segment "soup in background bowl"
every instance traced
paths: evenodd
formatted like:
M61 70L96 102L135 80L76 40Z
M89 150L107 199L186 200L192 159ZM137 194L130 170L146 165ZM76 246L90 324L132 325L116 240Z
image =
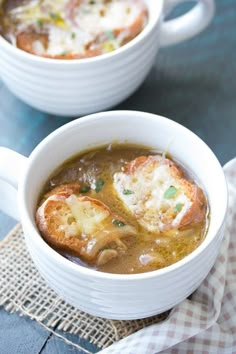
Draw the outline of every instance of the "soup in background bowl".
M7 30L7 23L4 27L5 38L0 35L0 76L2 80L15 95L31 106L48 113L65 116L77 116L104 110L121 102L130 95L141 85L156 59L156 55L160 47L180 42L195 35L206 27L212 19L214 11L214 0L200 0L196 6L189 13L174 20L164 21L164 17L178 2L172 2L161 0L113 0L112 4L126 4L126 1L136 5L143 3L149 14L140 33L144 17L140 15L136 27L136 21L131 17L128 32L117 28L117 16L112 23L112 33L109 29L108 23L101 31L95 42L88 37L82 46L82 59L74 45L80 38L79 32L73 29L65 30L62 15L59 10L49 13L44 19L39 11L37 24L31 24L31 15L29 10L29 28L25 28L25 23L21 32L16 36ZM60 26L59 35L50 32L53 38L48 42L49 35L48 31L55 22ZM55 6L63 4L65 0L47 2ZM28 3L36 6L42 2L36 1L32 2L22 1L23 6ZM0 1L0 3L15 4L20 2L10 0ZM8 19L0 12L0 21ZM117 45L117 39L122 46L114 50ZM62 42L66 44L64 51L61 46ZM26 50L17 49L17 41L19 46ZM90 7L95 6L83 0ZM41 55L33 55L32 52L36 52ZM127 16L133 15L132 10ZM104 49L99 48L100 43ZM101 24L99 19L96 24ZM72 0L69 3L77 3ZM68 60L71 56L74 60ZM16 45L10 44L15 41ZM99 55L101 51L105 54ZM138 17L134 13L134 18ZM20 16L20 13L14 15Z
M7 182L13 186L18 187L18 196L20 219L23 227L26 243L32 259L40 273L49 285L53 289L66 301L84 311L97 316L115 319L134 319L147 317L166 311L182 301L196 289L207 275L213 265L218 254L223 236L227 203L227 191L224 173L216 157L206 144L192 132L179 124L163 117L143 112L127 111L112 111L99 113L75 120L59 128L44 139L34 150L28 159L8 149L0 148L0 178ZM116 274L97 270L72 262L48 245L39 232L35 218L44 187L57 168L70 159L88 151L97 150L114 142L131 146L147 147L156 153L165 151L167 146L169 154L187 174L203 191L209 205L210 215L207 231L198 247L189 254L175 263L159 269L136 274ZM175 189L167 187L164 193L169 197L177 198L176 189L180 187L170 182ZM122 187L120 197L135 197ZM130 163L143 154L142 150L130 158ZM59 191L56 200L65 198L64 191ZM94 187L98 190L106 184L99 182ZM116 217L117 222L113 226L119 228L119 222L126 222ZM7 212L11 208L6 202L3 206ZM82 191L86 191L87 185L81 184ZM178 203L172 203L179 213L179 208ZM145 223L146 219L141 218L138 223ZM117 181L124 181L119 174ZM132 191L131 185L124 188ZM82 198L89 198L85 194ZM129 222L132 226L135 222ZM74 197L69 202L73 202Z
M56 59L78 59L91 57L111 52L119 48L133 39L142 31L147 22L148 13L145 3L141 0L53 0L55 1L47 0L38 1L32 0L17 2L14 0L4 0L1 7L0 32L12 45L29 53L44 57Z

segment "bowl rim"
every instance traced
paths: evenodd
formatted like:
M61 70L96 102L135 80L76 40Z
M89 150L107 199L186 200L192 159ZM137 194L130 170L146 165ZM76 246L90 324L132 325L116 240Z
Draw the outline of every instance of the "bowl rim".
M1 49L1 45L7 49L13 54L19 56L23 60L28 60L32 62L39 63L47 65L68 65L66 66L79 65L77 64L84 65L91 63L97 63L97 62L109 60L126 52L137 46L141 42L145 39L150 32L154 29L156 25L160 20L163 7L164 0L159 0L155 6L157 7L155 16L152 16L153 20L152 21L148 21L145 27L137 36L127 43L119 48L112 52L88 58L74 59L59 59L47 58L39 56L29 53L14 46L10 43L0 34L0 51ZM150 13L149 5L149 1L154 1L152 0L144 0Z
M19 186L19 202L21 218L24 230L26 230L26 241L28 237L33 238L36 245L46 255L49 260L59 264L66 270L94 278L99 279L131 281L142 279L144 280L158 277L179 269L192 261L208 248L210 244L220 232L225 222L228 202L227 184L223 169L216 156L206 143L190 130L184 126L172 120L159 115L140 111L124 110L117 111L109 111L96 113L85 116L72 121L62 126L54 131L41 141L33 151L29 157L29 162ZM192 252L182 259L166 267L156 270L148 272L135 274L121 274L107 273L99 271L76 264L64 257L47 244L41 236L37 229L36 225L34 225L28 212L25 197L27 189L27 185L28 173L30 169L30 163L45 147L50 140L57 136L62 134L67 130L77 126L79 120L83 124L92 119L95 121L100 119L101 116L111 116L115 117L119 117L122 115L134 119L138 116L142 118L148 117L149 120L156 120L157 118L165 121L165 122L181 129L198 141L211 156L218 171L222 184L224 198L219 205L222 211L221 214L221 218L217 219L218 224L213 237L208 237L208 232L202 243Z

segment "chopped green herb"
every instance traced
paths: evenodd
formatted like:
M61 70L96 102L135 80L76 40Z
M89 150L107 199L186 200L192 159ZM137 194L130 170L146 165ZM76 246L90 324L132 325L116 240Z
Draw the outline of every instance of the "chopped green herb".
M61 55L64 56L68 54L68 50L67 52L66 50L62 52Z
M41 27L43 24L43 20L41 19L37 19L37 25Z
M101 179L98 179L95 184L95 189L96 193L100 192L102 188L103 187L105 182Z
M112 222L112 223L118 227L121 227L126 226L124 225L126 224L121 221L117 219L113 219Z
M124 189L123 192L124 195L129 195L134 194L134 191L128 189Z
M170 199L176 195L177 191L178 191L176 187L172 186L170 186L166 191L164 195L165 200L166 199Z
M114 40L115 38L113 32L114 31L110 31L109 30L105 31L105 33L106 37L110 40Z
M94 0L90 0L89 3L89 5L94 5L96 2Z
M58 14L54 13L50 13L50 15L51 19L56 20L54 21L61 20L61 18Z
M87 185L83 186L79 189L80 194L81 193L85 193L89 192L91 188L89 187L91 186L85 186Z
M76 35L75 31L74 33L73 31L71 34L71 39L75 39Z
M183 207L183 204L181 203L177 203L174 209L174 212L177 213L181 211Z

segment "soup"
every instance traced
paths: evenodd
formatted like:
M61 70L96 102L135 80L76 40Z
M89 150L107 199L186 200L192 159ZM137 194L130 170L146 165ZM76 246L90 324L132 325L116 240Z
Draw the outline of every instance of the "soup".
M43 237L53 248L72 261L103 272L126 274L139 273L156 270L175 263L189 254L199 246L205 236L208 224L208 208L206 198L202 190L185 170L174 161L146 147L122 144L111 144L111 145L84 152L66 162L50 177L43 190L36 215L37 225Z
M75 59L91 57L111 52L119 48L137 36L143 29L147 22L147 10L142 0L30 0L24 0L19 2L15 0L4 0L0 9L0 34L12 44L17 47L27 52L40 56L57 59Z

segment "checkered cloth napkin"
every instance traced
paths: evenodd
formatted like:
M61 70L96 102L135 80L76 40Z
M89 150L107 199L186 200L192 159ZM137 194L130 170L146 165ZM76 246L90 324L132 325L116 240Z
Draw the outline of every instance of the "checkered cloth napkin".
M167 319L164 321L145 328L131 335L100 352L100 354L152 354L156 353L175 354L236 354L236 158L227 164L224 168L228 184L229 196L229 207L227 217L227 222L225 235L220 252L215 264L206 279L201 285L193 294L191 298L185 300L173 309Z

